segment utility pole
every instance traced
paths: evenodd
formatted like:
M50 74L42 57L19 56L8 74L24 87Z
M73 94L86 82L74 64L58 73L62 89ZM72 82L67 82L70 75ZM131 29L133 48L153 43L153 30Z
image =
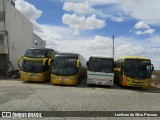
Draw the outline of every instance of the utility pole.
M113 39L113 60L114 58L114 36L115 38L114 34L112 37Z

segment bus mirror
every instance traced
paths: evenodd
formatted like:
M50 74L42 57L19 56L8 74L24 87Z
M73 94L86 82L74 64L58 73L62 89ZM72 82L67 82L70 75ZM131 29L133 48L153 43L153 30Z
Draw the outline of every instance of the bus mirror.
M48 66L51 66L51 61L52 63L53 59L54 58L49 59L48 64Z
M18 63L18 65L21 59L22 58L24 57L22 55L21 57L18 57L17 61Z
M122 64L120 71L122 74L124 70L124 64Z
M86 66L89 67L89 61L87 61Z
M78 59L77 63L77 67L80 67L80 60Z
M20 57L19 56L17 60L19 69L22 70L19 64L20 60L25 57L23 56Z
M152 63L151 68L151 70L154 71L154 67Z
M47 58L43 60L43 65L45 65L47 60L49 59Z

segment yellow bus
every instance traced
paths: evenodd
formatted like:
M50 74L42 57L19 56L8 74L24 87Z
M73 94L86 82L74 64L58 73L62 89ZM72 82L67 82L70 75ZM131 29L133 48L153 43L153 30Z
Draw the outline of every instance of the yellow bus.
M43 82L49 80L50 80L51 67L48 64L48 62L52 62L50 61L54 58L53 57L57 52L55 50L47 48L30 48L28 49L27 49L24 56L18 58L18 65L21 71L20 72L20 80L25 81L32 81ZM20 61L22 58L21 67L20 65Z
M151 86L151 74L154 69L153 64L151 64L151 60L147 58L136 56L127 56L120 58L116 60L115 61L114 69L115 79L115 83L116 83L123 86L129 86L138 87L147 88Z
M51 75L51 83L53 84L70 85L77 85L79 81L80 80L85 77L86 77L86 71L87 73L86 66L86 61L80 54L72 53L59 53L57 54L56 54L54 59L53 61Z

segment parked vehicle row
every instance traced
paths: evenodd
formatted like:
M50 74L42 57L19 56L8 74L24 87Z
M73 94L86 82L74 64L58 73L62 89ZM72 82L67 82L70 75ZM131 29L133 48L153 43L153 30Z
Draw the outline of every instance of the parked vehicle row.
M51 84L75 85L77 85L81 79L87 77L87 84L89 85L93 84L100 85L106 85L113 86L114 82L120 85L125 86L141 87L145 87L147 88L151 86L151 74L154 69L153 64L151 64L151 60L147 58L136 56L126 56L118 59L114 61L114 59L110 57L100 56L90 56L89 60L86 62L85 58L82 55L74 53L59 53L56 51L52 49L43 48L31 48L26 51L26 52L24 56L18 58L18 64L21 71L20 80L27 81L33 81L42 82L50 80Z

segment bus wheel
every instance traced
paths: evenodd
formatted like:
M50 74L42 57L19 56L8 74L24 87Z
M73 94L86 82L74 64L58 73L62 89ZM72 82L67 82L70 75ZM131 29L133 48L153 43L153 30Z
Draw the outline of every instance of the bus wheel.
M91 84L87 84L88 87L91 87Z

